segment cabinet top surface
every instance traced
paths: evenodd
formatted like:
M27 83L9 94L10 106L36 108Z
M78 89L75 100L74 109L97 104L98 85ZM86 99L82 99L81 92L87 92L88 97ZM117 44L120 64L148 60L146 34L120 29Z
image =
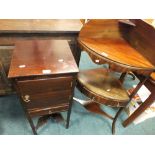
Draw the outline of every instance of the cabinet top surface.
M30 76L45 75L54 75L61 74L76 73L78 72L78 68L75 61L69 46L68 42L63 40L29 40L25 41L17 41L15 45L15 48L13 52L10 68L8 76L9 78L24 77Z
M82 27L82 24L80 20L76 19L4 19L0 19L0 33L38 33L45 32L49 33L56 32L79 32Z

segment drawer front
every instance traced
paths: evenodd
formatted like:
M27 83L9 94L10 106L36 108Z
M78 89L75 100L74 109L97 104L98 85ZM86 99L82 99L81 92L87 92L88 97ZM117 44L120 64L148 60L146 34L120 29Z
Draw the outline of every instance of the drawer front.
M54 107L42 108L38 109L40 108L37 108L32 110L28 110L28 112L31 117L38 116L48 115L53 113L67 111L69 107L69 105L67 104L62 104L62 105Z
M23 101L23 102L27 108L27 109L44 108L48 107L53 106L53 107L60 106L63 104L69 104L69 102L71 94L71 89L72 77L64 77L60 78L56 78L44 79L34 80L18 81L17 84L18 87L20 92L21 97Z
M51 78L40 79L34 80L29 80L19 81L18 80L17 85L20 90L20 93L25 95L28 94L30 95L35 94L33 95L38 94L46 92L52 92L57 91L66 90L70 89L72 84L72 79L74 79L71 76L67 77Z

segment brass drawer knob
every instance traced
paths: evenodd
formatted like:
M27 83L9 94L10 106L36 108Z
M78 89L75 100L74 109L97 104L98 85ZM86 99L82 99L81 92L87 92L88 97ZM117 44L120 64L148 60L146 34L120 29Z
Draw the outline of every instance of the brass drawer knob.
M52 111L50 109L48 113L51 114L52 114Z
M27 103L30 102L30 96L28 95L24 95L26 96L22 96L22 97L25 103L26 101Z

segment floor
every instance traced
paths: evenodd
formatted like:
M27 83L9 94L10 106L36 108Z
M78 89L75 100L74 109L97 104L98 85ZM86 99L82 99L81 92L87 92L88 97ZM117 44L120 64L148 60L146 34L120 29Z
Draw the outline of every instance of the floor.
M104 117L94 114L90 113L83 108L79 103L75 102L73 104L70 125L69 129L65 129L64 123L57 123L53 121L55 120L49 120L47 124L38 130L38 134L43 135L111 135L111 123L112 121ZM19 100L16 95L9 95L11 96L0 97L0 134L3 135L28 135L32 134L32 132L28 122L25 116L22 108L20 104ZM125 128L121 125L122 121L126 119L127 115L124 111L119 118L116 125L116 134L119 135L150 135L155 134L155 117L151 119L149 119L137 125L132 124L126 128ZM80 69L86 69L90 68L103 67L103 66L96 65L92 62L91 61L88 56L85 52L83 52L81 58L80 65ZM127 77L127 83L125 83L125 87L130 88L133 84L137 82L132 80L131 77ZM118 109L112 109L108 107L103 107L103 108L113 115L114 115L117 110ZM79 98L83 99L85 98L76 88L75 90L75 96ZM66 118L66 114L65 112L61 114Z

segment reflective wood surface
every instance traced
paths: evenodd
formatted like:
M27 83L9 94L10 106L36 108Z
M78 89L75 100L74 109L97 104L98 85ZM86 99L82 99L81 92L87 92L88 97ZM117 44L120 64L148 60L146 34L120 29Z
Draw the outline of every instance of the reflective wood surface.
M123 22L119 20L89 20L84 26L81 30L79 37L79 42L82 48L91 54L97 57L96 58L100 58L103 62L104 63L109 63L111 66L111 68L120 71L125 71L129 70L143 72L141 71L146 71L148 74L154 70L155 70L155 58L153 57L154 53L155 45L151 39L155 38L155 32L153 28L152 27L148 28L150 26L149 25L141 27L137 21L137 20L133 21L133 25L127 22ZM144 41L148 40L148 38L150 43Z
M14 91L11 86L13 84L8 85L9 82L7 78L9 68L10 64L10 58L12 54L13 48L14 50L14 45L16 41L27 40L37 39L38 40L50 39L63 40L67 40L77 64L79 64L80 56L81 52L78 47L77 40L78 35L80 30L83 26L80 20L76 19L75 20L69 19L50 19L46 20L38 19L31 19L27 20L19 19L0 19L0 54L1 58L0 63L2 64L0 67L2 66L5 74L0 74L2 78L0 78L0 95L6 95L14 92Z
M71 73L78 72L78 68L76 64L73 56L67 41L56 40L31 40L27 41L20 41L15 43L15 48L13 52L10 68L8 76L9 78L18 77L34 76L39 75L52 75L56 74Z
M69 123L71 111L73 95L75 85L75 81L76 75L78 71L78 68L68 43L66 40L26 40L24 41L19 41L15 42L15 48L14 48L8 77L12 79L18 95L19 95L24 110L27 118L30 124L34 134L38 134L37 133L36 129L45 123L46 123L49 118L55 117L60 115L53 115L53 114L62 112L67 110L67 115L66 128L69 128ZM32 117L36 116L41 116L38 123L36 127L33 122Z
M20 33L22 32L27 33L44 32L44 33L49 32L47 33L53 32L57 33L58 32L79 32L82 26L82 23L79 21L81 20L73 19L1 19L0 22L0 33Z
M113 120L112 127L112 133L115 134L115 124L118 117L123 110L135 95L141 87L149 78L149 76L154 77L153 73L155 70L155 46L154 42L155 38L155 31L154 27L153 27L142 20L121 20L115 19L105 20L102 19L98 20L89 20L83 27L80 32L79 38L79 42L81 49L86 51L89 55L93 62L97 64L105 64L105 63L109 65L109 71L115 71L123 73L121 77L119 82L123 81L123 77L129 72L131 73L131 71L140 75L144 75L145 77L137 86L129 97L123 105L117 97L116 99L117 94L120 98L122 96L122 92L116 89L121 87L113 85L113 80L109 77L109 82L103 82L106 78L102 76L103 80L99 81L100 76L98 76L99 72L96 72L96 74L85 77L83 74L83 70L80 74L79 72L78 81L78 85L79 90L92 100L92 103L96 102L95 106L89 102L90 103L83 106L89 111L102 115L101 110L99 104L103 104L116 107L122 106L118 111L115 116ZM107 88L108 92L105 91L106 86L114 89L108 89ZM142 105L140 109L146 109ZM141 110L136 113L140 113L143 111ZM115 103L111 102L115 99ZM84 71L89 73L89 70ZM129 119L128 122L129 122L133 119ZM137 114L133 116L136 117ZM114 83L117 83L116 80ZM92 78L96 76L96 78Z
M103 69L99 68L97 69L92 69L81 71L78 74L78 84L81 86L80 89L85 94L95 101L101 104L102 104L114 107L118 107L126 105L126 104L129 100L129 97L126 91L123 87L120 81L112 76L107 69Z

